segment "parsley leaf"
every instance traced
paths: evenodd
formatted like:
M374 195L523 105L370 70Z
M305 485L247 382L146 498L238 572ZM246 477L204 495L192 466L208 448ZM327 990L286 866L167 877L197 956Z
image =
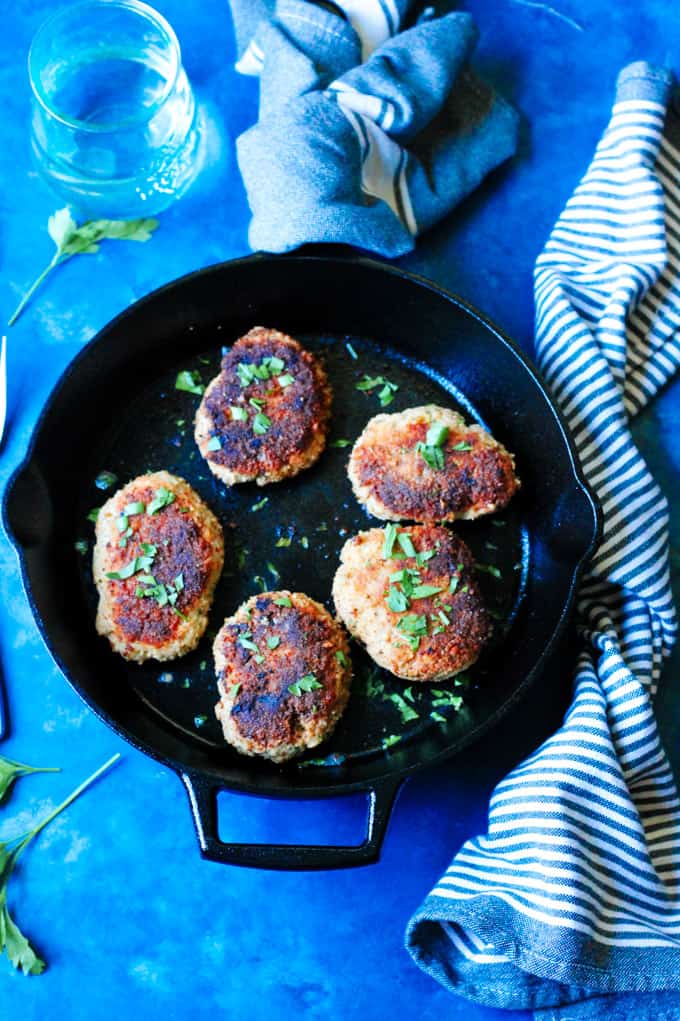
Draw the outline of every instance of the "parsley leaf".
M397 537L398 542L405 555L408 557L416 557L416 551L411 538L408 533L400 532Z
M500 569L496 566L491 564L475 563L474 567L478 572L487 573L498 579L502 577Z
M394 545L397 535L397 528L396 524L390 523L385 527L384 539L382 551L382 559L389 559L392 555Z
M207 450L210 452L214 452L222 449L222 445L219 436L213 435L210 439L207 444Z
M440 423L434 422L429 427L424 442L420 441L416 444L416 451L418 451L427 465L435 470L439 470L443 469L445 462L443 447L449 435L449 427Z
M175 383L175 389L200 396L204 393L205 388L201 381L200 375L197 371L183 370L178 373Z
M283 607L292 607L292 603L289 596L282 595L277 597L273 599L275 605Z
M247 409L243 408L239 406L230 406L231 417L233 421L248 421L248 414Z
M368 392L380 387L378 394L379 401L382 407L389 405L394 400L394 395L399 389L398 385L391 382L383 376L372 377L364 373L363 379L359 383L355 384L355 388L360 391Z
M258 411L253 420L253 432L257 435L264 435L269 429L271 425L271 420L264 414Z
M34 767L5 758L0 755L0 801L3 799L13 782L20 777L35 773L44 772L54 772L59 771L58 767Z
M298 697L305 693L320 689L324 686L318 682L313 672L305 675L298 681L288 686L288 691L292 694Z
M443 591L443 587L424 584L414 587L411 594L413 599L425 598Z
M119 478L113 472L107 471L101 471L97 476L94 483L97 488L101 490L105 490L110 488L116 484Z
M114 220L102 219L88 221L78 226L67 207L54 212L49 218L47 225L48 232L56 247L56 251L48 265L25 293L16 309L8 321L9 326L13 325L36 290L56 266L77 254L93 254L99 250L99 242L106 239L127 240L143 242L149 240L153 232L158 226L158 220L150 218L127 220Z
M160 487L156 490L154 498L148 505L146 509L146 514L150 516L154 514L175 502L176 498L174 493L164 487Z
M63 801L35 826L26 833L7 843L0 843L0 953L4 950L13 966L27 975L39 975L45 968L45 962L39 958L12 918L7 907L7 898L9 879L21 855L36 836L77 798L121 756L117 753L80 785Z
M400 590L395 586L391 586L387 600L387 605L392 612L399 613L408 609L410 605L409 601L404 592Z

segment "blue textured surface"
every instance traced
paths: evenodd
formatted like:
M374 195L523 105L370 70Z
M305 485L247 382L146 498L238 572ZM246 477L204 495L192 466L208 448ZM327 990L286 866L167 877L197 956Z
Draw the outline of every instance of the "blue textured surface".
M112 774L51 826L29 852L11 888L16 917L51 965L42 978L24 978L0 959L0 1014L2 1018L107 1021L124 1009L133 1017L200 1021L217 1016L272 1021L296 1015L311 1019L464 1018L470 1021L529 1017L480 1008L450 996L414 967L401 947L405 921L464 838L484 827L487 797L493 784L549 724L549 711L531 707L478 752L410 780L399 799L379 866L356 871L310 875L259 873L202 863L198 855L184 793L174 775L125 746L84 707L50 662L22 593L14 555L3 536L0 540L0 653L9 691L12 732L1 751L24 761L63 766L62 774L23 779L0 813L0 840L42 814L115 750L124 758ZM531 275L534 258L588 161L608 117L616 72L632 59L678 62L680 22L667 0L642 0L635 7L598 0L556 0L556 9L580 23L580 29L533 3L481 1L468 4L483 32L477 65L525 114L521 152L469 201L425 238L403 264L448 286L478 305L530 351L533 313ZM227 3L158 2L180 36L187 70L220 129L213 148L214 165L193 192L162 218L162 227L149 245L104 244L100 254L75 260L51 279L9 336L10 433L0 458L1 484L24 455L34 420L57 377L85 340L137 297L187 271L245 253L247 209L233 159L233 140L254 116L254 86L235 75ZM3 11L0 68L4 139L1 151L0 320L6 321L20 295L52 253L43 225L55 205L28 163L25 57L31 35L57 3L20 0ZM675 385L662 395L636 426L636 438L675 507L678 499L680 392ZM225 795L221 805L223 834L246 839L290 836L289 805ZM294 818L301 841L347 834L362 827L357 805L314 803ZM662 728L675 766L680 765L676 654L669 666L658 705Z

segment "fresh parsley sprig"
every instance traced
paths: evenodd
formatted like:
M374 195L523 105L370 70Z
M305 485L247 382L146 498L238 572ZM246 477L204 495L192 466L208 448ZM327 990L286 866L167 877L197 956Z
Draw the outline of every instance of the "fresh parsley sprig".
M42 772L55 772L59 771L59 767L34 767L5 758L0 756L0 801L3 799L14 781L20 777Z
M118 752L82 783L59 805L27 833L5 843L0 843L0 953L4 951L15 968L22 970L25 975L39 975L45 970L46 964L36 953L11 916L7 904L8 886L11 875L20 857L26 848L47 825L62 812L121 757Z
M143 242L148 241L158 226L158 220L151 218L145 218L130 220L111 220L107 219L91 220L78 226L67 207L57 211L49 217L47 226L48 232L56 247L56 252L48 265L37 278L25 294L8 322L11 327L17 320L31 297L53 269L74 255L83 254L93 254L99 251L99 242L107 239L124 240Z

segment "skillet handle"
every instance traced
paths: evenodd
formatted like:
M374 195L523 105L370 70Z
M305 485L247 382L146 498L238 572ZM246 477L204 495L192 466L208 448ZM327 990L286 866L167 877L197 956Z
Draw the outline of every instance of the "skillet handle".
M369 807L366 838L362 844L355 846L225 843L218 837L217 794L221 786L202 773L181 773L181 778L187 790L202 857L215 862L274 870L294 871L334 869L374 864L379 860L381 848L394 802L402 782L400 778L386 778L365 789L369 799Z

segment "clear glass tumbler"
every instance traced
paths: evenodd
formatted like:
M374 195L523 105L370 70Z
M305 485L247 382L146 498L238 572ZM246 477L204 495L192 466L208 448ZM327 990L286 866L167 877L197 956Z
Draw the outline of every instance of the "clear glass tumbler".
M182 65L179 44L172 28L160 14L139 0L85 0L55 13L40 27L32 43L28 60L32 96L31 146L39 171L63 199L89 218L132 218L154 214L165 208L188 187L200 167L201 129L194 96Z

